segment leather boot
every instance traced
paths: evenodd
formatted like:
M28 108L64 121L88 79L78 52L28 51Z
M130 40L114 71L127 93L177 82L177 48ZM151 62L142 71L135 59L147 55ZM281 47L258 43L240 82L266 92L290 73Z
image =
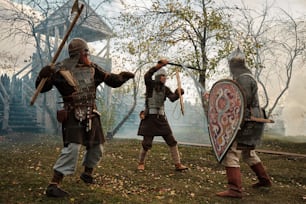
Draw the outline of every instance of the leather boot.
M46 195L49 197L56 197L60 198L61 197L65 197L69 195L68 193L60 188L59 187L60 182L62 182L64 175L61 173L55 170L54 171L53 177L50 183L47 187L46 191Z
M175 170L177 171L181 171L186 170L189 168L185 166L186 165L181 164L180 157L178 149L178 146L176 145L172 147L170 147L170 150L171 156L173 160L175 165Z
M254 188L267 187L271 187L272 185L272 183L262 163L263 162L260 162L252 166L251 167L251 168L255 173L259 181L251 186Z
M84 171L81 175L80 178L82 180L86 183L89 184L93 184L95 183L94 179L92 175L93 171L93 168L90 168L85 166Z
M137 168L137 170L143 171L145 168L145 166L144 165L147 152L147 151L142 148L140 151L139 156L139 160Z
M223 197L240 198L242 198L242 185L240 168L238 167L226 167L226 171L228 182L228 190L221 192L217 193L216 195Z
M180 163L176 164L175 165L175 170L177 171L181 171L189 169L188 168L188 167Z

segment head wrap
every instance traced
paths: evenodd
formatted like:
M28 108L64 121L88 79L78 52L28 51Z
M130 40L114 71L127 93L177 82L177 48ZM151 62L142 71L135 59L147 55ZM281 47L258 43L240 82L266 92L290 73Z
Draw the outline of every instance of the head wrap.
M160 76L165 75L163 76L167 76L167 74L165 70L165 69L162 68L160 69L156 72L155 73L155 80L160 80Z

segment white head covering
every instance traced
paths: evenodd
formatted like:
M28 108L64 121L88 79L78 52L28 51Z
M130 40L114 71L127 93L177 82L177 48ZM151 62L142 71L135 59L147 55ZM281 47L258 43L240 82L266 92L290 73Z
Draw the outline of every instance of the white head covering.
M167 74L165 70L165 69L162 68L160 69L156 72L155 71L155 76L160 75L165 75L166 77Z
M165 70L165 69L162 68L160 69L156 72L155 73L155 80L159 80L161 75L167 76L167 74Z

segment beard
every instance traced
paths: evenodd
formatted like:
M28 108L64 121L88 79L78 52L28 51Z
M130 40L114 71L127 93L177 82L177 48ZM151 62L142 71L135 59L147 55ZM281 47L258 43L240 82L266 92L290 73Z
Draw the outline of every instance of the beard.
M91 65L91 62L88 55L81 55L80 58L80 62L83 64L87 65Z

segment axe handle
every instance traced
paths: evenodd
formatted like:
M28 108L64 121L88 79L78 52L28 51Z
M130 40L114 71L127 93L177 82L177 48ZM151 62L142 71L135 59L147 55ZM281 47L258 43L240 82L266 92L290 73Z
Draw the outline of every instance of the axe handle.
M52 59L51 64L54 64L59 56L69 36L81 13L84 7L84 5L83 3L80 7L79 11L71 23L60 45ZM30 102L30 105L33 105L37 97L41 91L44 85L48 79L49 78L43 78L40 82Z
M80 8L78 12L71 23L61 43L56 53L53 58L51 63L54 64L59 56L69 36L77 21L80 16L82 11L84 7L84 4L81 4Z
M274 121L270 119L260 118L256 118L258 117L251 116L251 118L246 120L248 121L252 121L262 123L274 123Z

